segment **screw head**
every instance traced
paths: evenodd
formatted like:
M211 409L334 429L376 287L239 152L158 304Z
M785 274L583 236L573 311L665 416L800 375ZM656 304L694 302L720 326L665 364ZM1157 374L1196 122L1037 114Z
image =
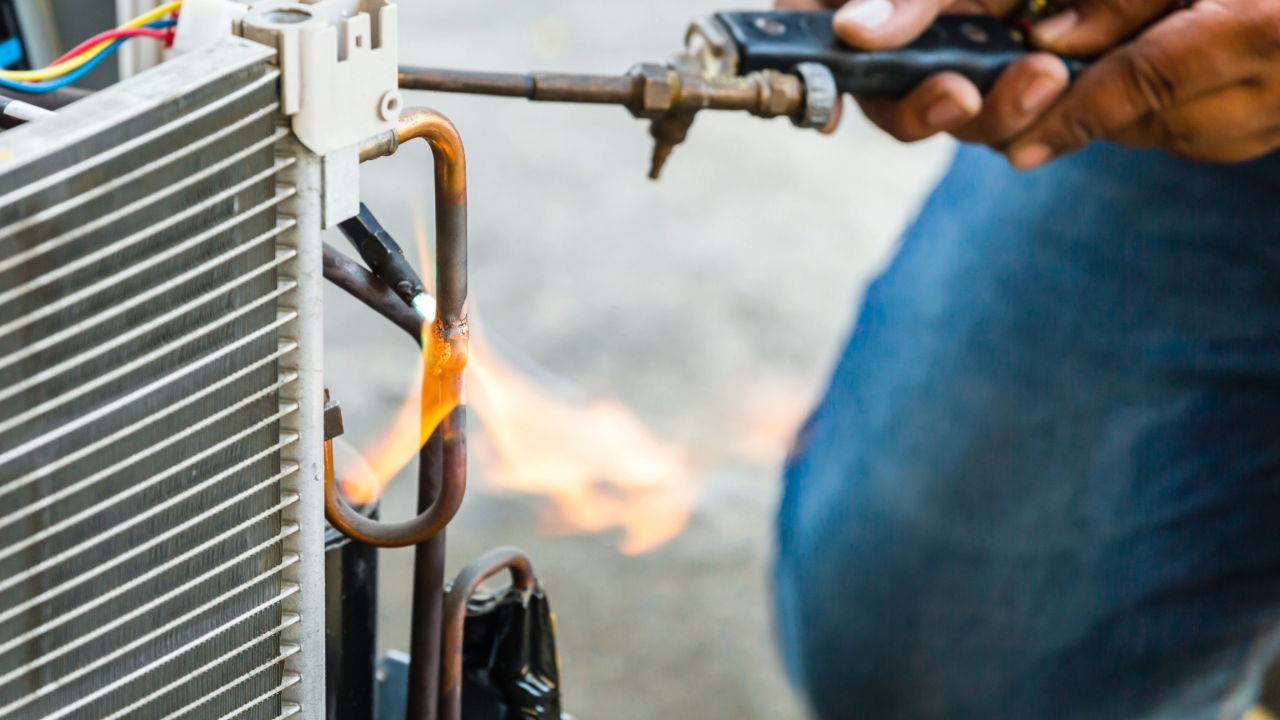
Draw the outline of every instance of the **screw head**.
M400 94L397 90L390 90L385 93L379 101L378 112L379 117L384 121L393 122L398 119L402 105L402 98Z
M759 17L754 22L754 26L763 33L770 36L779 36L784 34L787 28L783 23L776 19L769 17Z
M963 23L960 28L961 33L964 37L972 42L980 44L984 44L990 41L990 37L987 31L977 25L970 23Z

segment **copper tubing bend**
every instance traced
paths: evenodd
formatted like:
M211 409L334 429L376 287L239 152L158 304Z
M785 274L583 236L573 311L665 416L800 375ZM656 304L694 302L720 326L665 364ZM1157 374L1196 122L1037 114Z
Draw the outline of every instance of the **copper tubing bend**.
M441 639L441 670L439 720L461 720L461 712L463 632L468 600L484 580L506 569L511 573L513 586L522 591L532 589L537 580L530 562L520 550L510 547L502 547L487 552L464 567L454 580L444 600L443 609L443 627Z
M455 398L461 395L462 369L466 362L468 329L464 306L467 293L467 232L465 155L459 133L448 119L436 111L422 108L409 108L402 113L396 128L366 141L360 148L361 161L392 154L403 142L420 137L430 145L434 159L437 255L437 316L431 327L431 336L421 338L442 348L452 371L448 375ZM439 494L431 506L412 520L398 523L383 523L366 518L353 510L341 496L334 479L325 478L325 516L335 528L359 542L380 547L404 547L419 544L439 533L452 520L462 502L466 480L465 426L462 413L455 410L442 421L437 431L443 439L443 478Z

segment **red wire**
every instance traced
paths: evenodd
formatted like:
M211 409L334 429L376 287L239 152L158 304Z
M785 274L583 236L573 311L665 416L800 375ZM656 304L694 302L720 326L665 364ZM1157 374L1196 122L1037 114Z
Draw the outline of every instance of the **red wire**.
M165 29L166 37L164 41L164 49L172 48L176 33L176 25ZM170 17L176 21L179 16L179 10L175 10L170 13Z
M83 42L50 64L55 65L75 57L96 46L106 40L110 40L122 37L145 36L165 40L168 36L167 31L150 28L124 28L102 32Z

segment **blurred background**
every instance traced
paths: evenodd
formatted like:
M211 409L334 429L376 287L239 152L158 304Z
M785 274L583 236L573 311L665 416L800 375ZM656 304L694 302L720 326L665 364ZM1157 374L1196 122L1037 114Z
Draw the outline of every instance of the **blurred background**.
M569 106L409 91L406 104L435 107L454 120L466 144L469 176L471 357L467 372L470 488L448 535L448 576L492 546L515 545L527 551L556 611L564 709L581 720L800 719L805 709L787 682L772 639L769 602L769 563L782 464L790 439L823 390L867 285L892 257L896 238L945 168L955 147L947 138L904 147L874 128L851 107L839 132L829 136L745 115L703 112L656 182L646 179L651 149L648 126L617 107ZM471 0L399 0L401 60L404 64L481 70L621 73L638 61L662 61L680 49L689 19L718 10L766 8L764 0ZM383 520L405 520L414 515L421 356L403 334L343 292L325 287L325 382L342 405L347 433L335 443L340 475L371 498L380 493ZM162 0L0 0L0 56L22 47L15 68L39 67L106 27L157 6ZM362 198L420 268L431 266L432 161L425 143L410 143L393 156L362 167ZM413 549L379 550L379 651L408 651ZM131 42L77 84L100 89L162 60L158 42ZM1280 669L1273 668L1264 701L1280 707ZM349 252L350 245L334 232L327 242Z
M832 137L748 116L702 113L656 183L646 178L650 148L647 126L619 108L532 104L526 101L408 92L406 104L436 107L455 121L467 147L469 175L471 312L481 329L468 375L471 476L468 498L449 532L449 575L490 546L513 544L529 552L557 614L565 709L580 718L802 718L774 650L769 618L768 566L781 465L790 437L822 390L867 283L891 257L896 237L943 169L953 148L946 140L902 147L852 113ZM544 70L616 73L641 60L662 61L680 48L690 18L730 6L706 0L403 0L401 7L401 58L405 64L513 71ZM332 287L326 298L326 381L343 408L347 431L339 463L359 452L383 466L394 422L419 370L416 349L395 329ZM409 144L394 156L362 168L363 199L416 262L431 244L431 165L427 146ZM412 550L380 552L380 647L408 650ZM382 503L383 519L406 519L415 508L415 462L388 485ZM336 234L330 244L351 247Z

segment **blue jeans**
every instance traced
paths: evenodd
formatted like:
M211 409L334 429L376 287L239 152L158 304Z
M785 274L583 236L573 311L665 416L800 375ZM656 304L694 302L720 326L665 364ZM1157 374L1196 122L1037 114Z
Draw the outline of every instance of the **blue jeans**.
M1254 702L1261 677L1280 649L1280 157L1237 166L1210 166L1101 144L1036 172L1016 173L986 149L967 147L927 203L890 268L871 287L827 395L796 441L779 518L775 581L777 621L788 668L820 719L991 720L1185 718L1236 718Z

